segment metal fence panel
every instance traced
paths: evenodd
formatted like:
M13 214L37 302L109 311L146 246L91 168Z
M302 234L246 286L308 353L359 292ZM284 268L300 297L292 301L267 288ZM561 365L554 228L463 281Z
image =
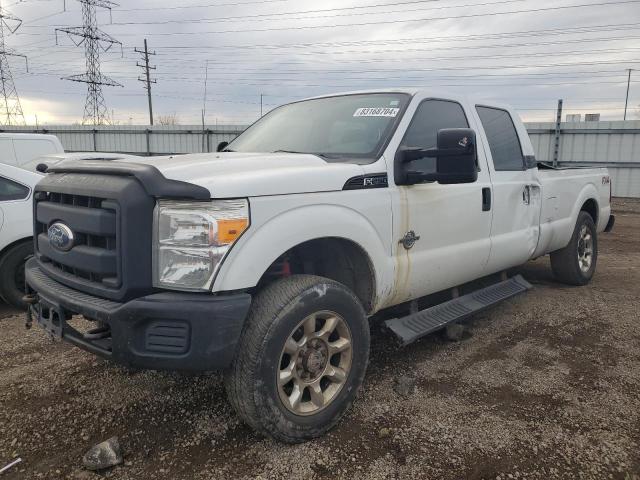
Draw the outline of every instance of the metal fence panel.
M142 155L161 155L215 151L219 142L231 140L244 130L245 126L231 125L199 126L178 125L153 127L121 125L96 127L90 126L48 126L38 129L32 127L4 126L1 131L11 131L33 133L50 133L58 136L67 151L104 151L130 153ZM607 166L610 170L613 182L613 191L615 196L640 197L640 121L582 122L561 124L559 157L559 165ZM538 160L551 162L553 158L555 122L526 124Z

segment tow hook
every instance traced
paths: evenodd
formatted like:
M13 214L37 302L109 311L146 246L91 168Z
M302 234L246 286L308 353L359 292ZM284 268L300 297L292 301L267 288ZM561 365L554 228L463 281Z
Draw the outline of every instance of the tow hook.
M27 305L27 310L25 316L25 328L29 331L32 327L33 321L32 317L31 306L38 303L38 298L37 294L25 294L22 299Z

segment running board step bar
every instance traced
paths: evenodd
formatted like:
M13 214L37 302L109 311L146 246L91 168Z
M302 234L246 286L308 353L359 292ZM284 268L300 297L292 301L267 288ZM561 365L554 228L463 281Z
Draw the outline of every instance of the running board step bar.
M449 324L463 320L470 316L533 288L520 274L507 280L459 297L443 303L409 315L404 317L385 321L385 326L398 336L403 346L407 345L426 335L443 328Z

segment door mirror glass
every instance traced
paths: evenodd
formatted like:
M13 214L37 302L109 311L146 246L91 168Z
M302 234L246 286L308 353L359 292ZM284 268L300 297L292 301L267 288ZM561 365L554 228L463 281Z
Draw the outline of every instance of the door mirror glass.
M437 134L437 147L428 149L400 147L395 160L401 165L402 178L399 183L397 178L395 183L408 185L432 181L436 181L443 184L472 183L476 181L478 176L476 140L475 132L468 128L440 129ZM437 159L435 172L426 172L411 168L410 163L424 157Z

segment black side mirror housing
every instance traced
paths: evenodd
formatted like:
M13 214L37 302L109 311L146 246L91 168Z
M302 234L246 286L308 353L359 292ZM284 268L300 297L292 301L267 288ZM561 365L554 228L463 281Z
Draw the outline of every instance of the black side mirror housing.
M224 150L229 144L229 142L225 141L223 141L219 143L217 147L217 152L220 152Z
M395 169L396 183L400 185L408 185L425 182L436 181L442 184L449 184L472 183L477 181L478 174L477 161L476 138L475 132L471 129L465 128L458 128L454 129L442 129L437 132L437 148L427 149L403 148L399 149L396 155ZM436 158L436 172L422 172L411 169L409 163L425 157Z

